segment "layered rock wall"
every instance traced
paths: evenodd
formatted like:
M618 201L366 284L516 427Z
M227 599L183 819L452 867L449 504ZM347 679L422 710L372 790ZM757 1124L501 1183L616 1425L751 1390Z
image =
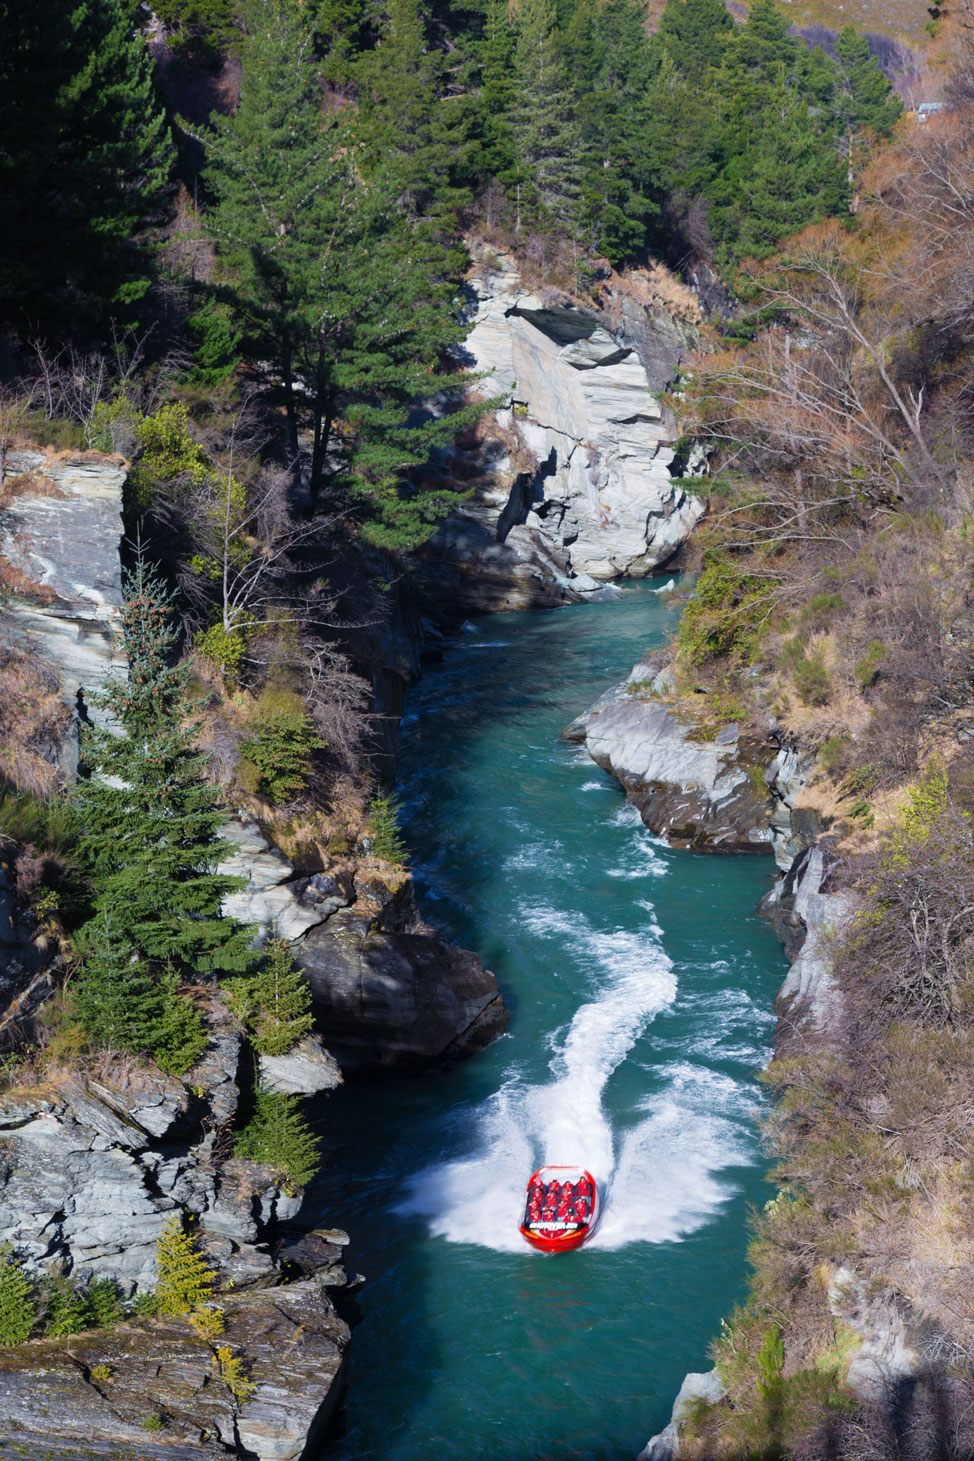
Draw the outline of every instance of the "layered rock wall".
M486 476L470 500L443 525L422 555L467 608L542 607L598 595L612 579L645 576L683 543L704 507L685 488L675 465L678 430L658 399L692 333L668 318L669 330L633 299L618 299L610 317L542 299L524 288L515 261L474 246L476 265L470 284L470 331L464 346L465 365L483 374L474 391L499 403L495 419L500 432L486 461Z
M122 489L127 473L123 460L94 453L66 455L32 449L8 454L6 468L15 490L0 510L0 552L15 572L6 610L14 632L35 644L40 654L57 672L65 698L73 707L80 686L89 691L99 690L109 675L126 673L117 635L118 610L121 600Z

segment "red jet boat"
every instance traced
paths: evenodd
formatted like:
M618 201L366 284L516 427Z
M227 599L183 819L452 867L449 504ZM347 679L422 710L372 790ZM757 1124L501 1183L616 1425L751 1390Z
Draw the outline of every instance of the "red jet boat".
M537 1170L528 1182L524 1213L519 1226L521 1234L531 1246L546 1252L564 1252L580 1247L591 1237L599 1217L599 1197L597 1185L589 1172L579 1167L547 1166Z

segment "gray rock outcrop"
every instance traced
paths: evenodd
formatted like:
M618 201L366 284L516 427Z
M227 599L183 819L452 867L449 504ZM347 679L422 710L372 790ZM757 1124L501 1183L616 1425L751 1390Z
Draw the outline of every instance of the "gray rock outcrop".
M124 1461L186 1461L199 1457L247 1456L254 1461L294 1461L317 1454L342 1397L348 1330L319 1284L307 1281L220 1299L226 1327L218 1339L207 1343L184 1318L155 1319L85 1333L66 1340L47 1339L0 1352L0 1410L3 1420L0 1456L111 1457ZM215 1350L224 1345L254 1390L243 1400L228 1384ZM146 1422L155 1423L157 1432L147 1435Z
M275 1089L307 1094L334 1088L341 1080L339 1065L410 1070L449 1065L481 1049L506 1028L507 1014L495 978L473 953L455 948L422 922L416 907L412 882L404 876L392 891L377 874L360 867L353 897L326 873L302 877L253 823L233 819L222 832L237 850L222 862L219 871L247 878L247 887L224 900L224 912L256 926L258 939L273 935L288 938L309 979L317 1028L329 1050L312 1041L283 1057L260 1057L261 1072Z
M686 1375L674 1403L670 1421L663 1431L651 1437L635 1461L673 1461L680 1443L679 1431L680 1423L694 1402L704 1401L710 1404L717 1404L727 1392L715 1369L708 1372L691 1372Z
M648 827L674 845L701 851L766 853L771 851L770 801L763 769L771 758L771 748L765 743L743 738L735 726L724 727L705 740L696 726L678 716L675 707L656 693L656 686L666 684L657 659L652 657L637 664L624 682L607 692L563 733L566 739L583 742L590 757L619 780Z
M368 917L349 909L335 914L324 926L311 932L294 950L308 976L318 1026L344 1068L366 1066L407 1071L449 1066L484 1047L506 1029L507 1013L496 980L475 955L455 947L430 932L385 932Z
M21 577L22 589L15 588L7 605L14 631L35 643L40 654L57 671L65 698L73 705L80 685L90 691L99 689L110 674L125 674L126 664L119 650L116 628L121 592L122 489L127 473L123 461L91 452L68 456L33 449L7 455L7 476L22 475L29 486L16 491L0 512L0 553Z
M273 1091L309 1096L335 1089L342 1084L342 1074L337 1061L315 1036L301 1041L288 1052L280 1056L258 1055L258 1062L261 1082Z
M923 1327L910 1322L908 1306L885 1287L876 1293L876 1287L844 1264L834 1272L828 1284L827 1295L830 1312L849 1325L859 1337L861 1344L851 1357L844 1381L856 1395L868 1400L887 1401L901 1383L911 1381L923 1367L919 1330Z
M156 1238L175 1206L197 1215L204 1247L212 1241L223 1272L241 1285L269 1275L273 1265L262 1243L269 1225L295 1215L300 1199L285 1190L268 1167L217 1158L218 1133L226 1131L237 1107L240 1030L228 1015L198 1064L178 1080L121 1063L115 1076L51 1079L41 1085L0 1094L0 1241L10 1242L26 1266L39 1273L53 1266L80 1279L109 1277L127 1292L155 1285Z
M613 300L612 318L540 299L524 288L515 261L474 246L476 266L470 285L470 331L464 345L464 363L484 376L473 388L481 397L499 398L498 435L485 460L485 476L470 499L442 525L421 556L441 575L457 564L449 589L464 610L547 606L600 595L610 579L644 576L681 546L704 508L673 471L678 430L655 395L671 379L688 337L671 318L654 346L653 316L634 300Z
M818 843L801 854L762 905L762 911L772 919L793 962L776 998L775 1008L779 1021L779 1035L797 1027L824 1032L834 1025L841 1011L841 996L831 968L831 945L850 926L857 904L854 896L844 891L825 891L829 866L829 847Z
M226 897L222 906L223 913L243 924L254 925L260 938L272 935L294 941L319 924L349 900L336 885L320 876L300 879L289 860L270 843L255 824L245 818L232 818L221 830L221 835L233 848L218 866L221 874L242 878L244 887Z

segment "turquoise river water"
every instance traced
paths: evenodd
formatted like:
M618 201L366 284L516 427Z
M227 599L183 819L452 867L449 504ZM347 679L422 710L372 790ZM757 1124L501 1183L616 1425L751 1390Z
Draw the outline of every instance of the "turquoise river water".
M613 780L557 735L564 725L676 627L673 597L643 584L618 602L480 619L411 694L402 733L402 815L425 917L494 970L510 1010L510 1034L447 1076L346 1086L320 1111L328 1164L306 1201L305 1215L350 1231L349 1263L367 1276L354 1338L346 1435L327 1454L336 1461L478 1458L483 1461L629 1461L664 1422L684 1372L709 1368L708 1345L745 1285L746 1208L769 1197L752 1117L761 1099L754 1073L766 1060L772 1030L771 1001L785 970L780 945L753 910L772 880L771 858L698 856L668 849L647 832ZM590 1245L571 1255L544 1256L526 1248L516 1229L526 1179L542 1161L588 1165L605 1195L602 1221Z

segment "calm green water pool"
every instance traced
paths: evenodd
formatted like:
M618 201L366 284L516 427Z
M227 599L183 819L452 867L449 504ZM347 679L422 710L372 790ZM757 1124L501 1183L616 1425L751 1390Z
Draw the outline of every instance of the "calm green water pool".
M771 1001L785 970L780 945L753 910L772 879L771 858L709 858L670 850L648 835L611 778L557 737L562 727L676 626L671 596L640 585L615 603L481 619L411 695L403 731L401 775L405 827L425 916L495 971L511 1011L510 1034L447 1077L346 1087L320 1113L331 1156L304 1209L315 1221L344 1225L354 1237L348 1261L369 1278L360 1298L365 1321L355 1330L346 1437L328 1454L342 1461L477 1457L490 1461L627 1461L666 1420L684 1372L709 1367L707 1345L743 1289L746 1207L768 1197L752 1116L761 1098L753 1074L766 1058L772 1030ZM526 1178L540 1162L585 1163L598 1177L606 1205L596 1238L578 1253L551 1257L528 1250L515 1230Z

